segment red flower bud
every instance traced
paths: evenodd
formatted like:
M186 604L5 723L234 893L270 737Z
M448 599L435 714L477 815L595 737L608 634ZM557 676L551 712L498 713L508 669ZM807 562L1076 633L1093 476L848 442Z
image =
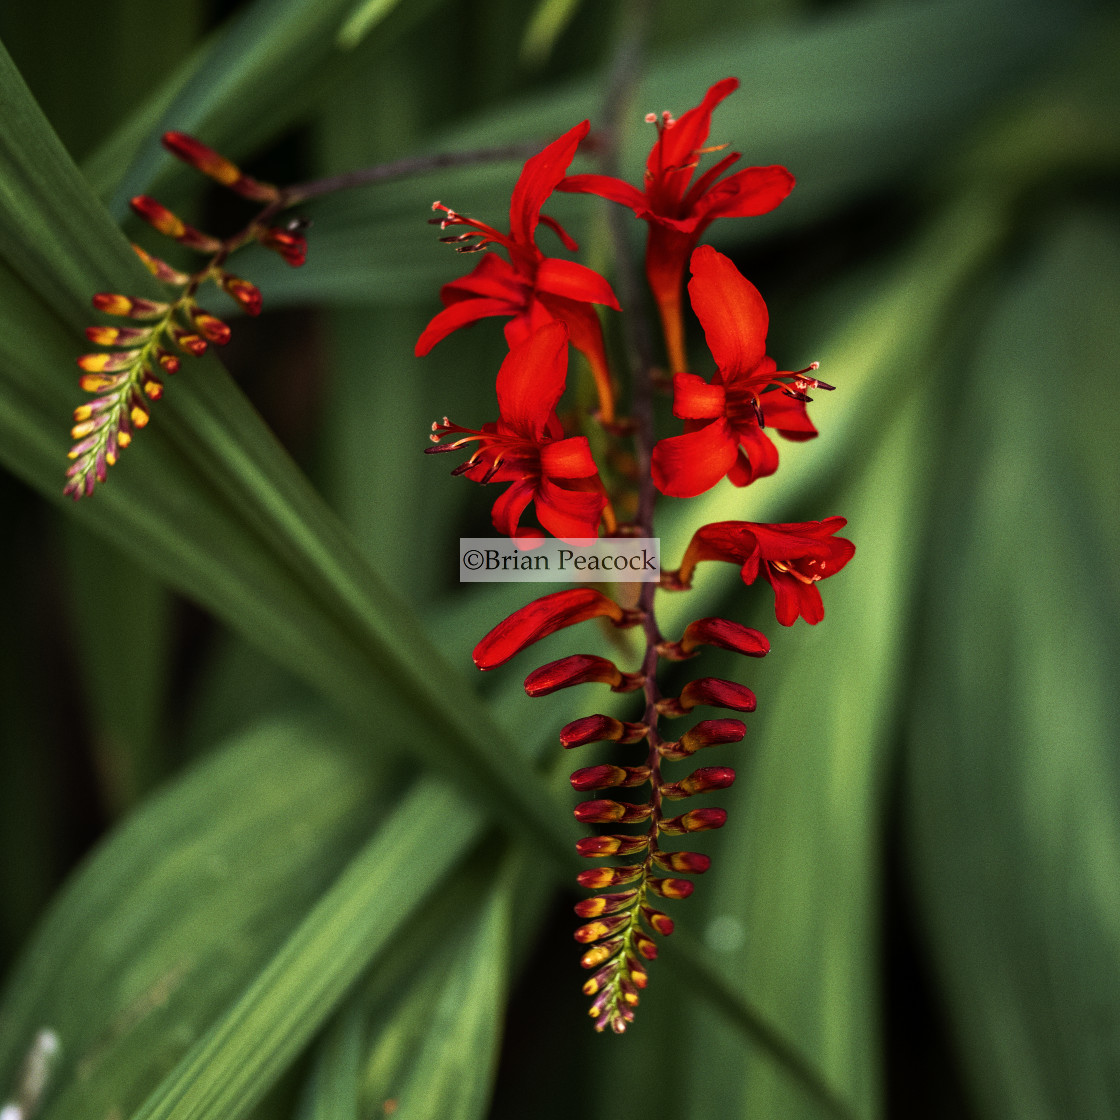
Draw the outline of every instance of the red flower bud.
M243 174L234 163L188 134L172 131L164 134L162 140L164 147L174 155L209 177L246 198L263 202L275 201L279 196L279 191L272 185L261 183Z
M114 316L138 319L156 319L165 314L170 308L166 302L158 302L138 297L130 297L117 293L97 293L92 298L92 304L98 310Z
M756 706L756 698L750 689L737 683L715 678L703 678L687 683L679 698L667 698L657 703L660 714L671 717L683 715L699 705L708 705L752 713Z
M612 886L624 885L640 878L643 873L642 865L630 865L621 867L610 868L606 867L589 869L581 872L577 875L577 883L588 889L599 889Z
M222 289L235 299L248 314L255 316L260 314L262 307L262 297L258 288L250 282L227 273L222 273L219 282Z
M560 629L594 617L607 617L619 628L633 626L642 619L640 612L625 609L597 590L586 586L555 592L534 601L519 609L492 629L476 646L473 655L476 666L483 671L497 667L528 646Z
M722 827L726 820L727 814L725 810L717 808L694 809L677 817L664 820L658 823L658 831L667 835L679 835L692 832L712 830Z
M77 359L77 363L80 368L90 373L103 373L114 372L129 368L134 363L141 353L139 349L105 352L82 355Z
M601 895L596 897L582 900L573 907L577 915L584 918L591 918L613 913L625 908L628 903L633 900L638 893L636 889L618 893Z
M217 253L222 247L221 241L186 224L172 212L154 199L144 195L139 195L130 199L130 206L134 212L159 232L190 248L207 253Z
M573 812L577 820L586 823L629 823L647 820L652 810L652 805L638 805L626 804L607 799L597 799L580 803Z
M682 873L704 873L710 868L711 858L705 854L682 851L680 852L658 852L653 855L653 862L662 869Z
M594 742L605 741L613 741L625 743L634 743L645 737L649 730L645 724L625 722L603 715L592 715L575 720L566 725L560 732L561 745L568 749Z
M657 944L647 935L639 931L634 934L633 943L639 954L647 960L651 960L656 959L658 952Z
M573 788L580 792L616 787L632 787L648 781L650 772L648 767L622 767L606 764L596 766L586 767L573 772L570 778Z
M188 274L174 268L161 259L147 253L142 247L133 243L132 248L150 273L162 282L179 286L187 284L191 278Z
M213 315L200 311L194 311L192 315L192 321L199 333L208 341L217 345L226 345L231 337L231 332L229 326Z
M275 228L264 228L257 233L258 240L263 247L276 250L289 265L297 267L305 263L307 252L306 238L296 230L286 230Z
M605 835L604 836L586 837L577 841L576 848L579 855L589 858L607 857L616 855L629 856L646 849L649 844L649 836Z
M603 942L593 947L581 957L580 964L585 969L596 968L607 961L620 948L622 941L621 937L612 940Z
M647 886L656 893L670 899L678 900L686 898L694 891L694 884L689 880L673 878L652 878L648 880Z
M735 780L735 771L728 767L711 766L699 768L682 781L666 785L662 789L662 796L670 800L677 800L710 790L728 788Z
M655 932L663 936L668 936L674 931L674 922L667 914L653 909L643 904L640 911Z
M86 336L93 343L106 346L117 345L126 345L133 342L143 341L151 336L153 328L114 327L110 326L90 326L85 329Z
M624 673L609 659L592 655L576 654L558 660L541 667L528 675L524 685L527 694L534 697L546 695L572 685L587 683L608 683L614 692L631 692L643 686L644 675Z
M770 643L760 631L729 620L714 617L696 620L687 627L679 643L664 642L657 647L661 655L673 660L680 660L692 656L698 646L708 645L756 657L764 656L770 649Z
M597 941L610 936L631 922L631 914L617 914L616 915L600 918L579 927L574 933L574 938L583 943Z

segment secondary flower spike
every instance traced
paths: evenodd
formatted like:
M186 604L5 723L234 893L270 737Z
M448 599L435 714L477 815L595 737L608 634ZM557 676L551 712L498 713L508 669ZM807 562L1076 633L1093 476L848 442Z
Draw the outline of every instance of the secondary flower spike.
M795 372L778 371L775 361L764 354L769 320L766 305L756 288L740 274L731 260L708 245L694 251L689 293L717 368L712 384L691 372L674 375L674 415L686 421L685 433L659 441L653 452L653 478L660 491L674 497L693 497L709 489L726 476L738 487L774 473L778 465L778 452L763 428L764 423L789 439L805 441L818 433L806 414L807 388L833 388L810 375L814 368Z
M512 316L504 330L510 347L525 339L532 330L551 319L567 325L571 342L588 360L596 382L601 420L614 420L613 394L601 329L593 303L621 309L611 287L599 273L576 262L545 256L535 243L536 228L542 222L555 232L566 249L579 248L556 221L541 214L541 209L566 172L580 141L586 136L590 125L584 120L526 162L511 197L509 234L460 214L438 202L432 206L444 215L433 220L444 229L461 226L463 231L444 238L462 252L479 252L495 245L506 251L510 260L488 250L473 271L465 277L442 286L440 295L445 308L432 319L416 343L415 352L420 357L453 331L490 316Z
M800 616L812 625L824 618L824 609L817 583L841 570L855 553L852 541L834 535L847 524L845 518L833 516L817 522L774 524L728 521L709 524L697 531L687 549L679 573L665 583L666 587L685 588L690 586L695 564L708 559L739 563L744 584L752 584L761 570L775 591L777 621L788 627Z
M607 504L586 436L565 437L555 409L565 389L567 366L567 329L562 323L548 322L509 352L497 376L499 419L476 430L461 427L445 417L442 423L433 423L429 453L452 451L475 441L480 446L455 472L482 483L497 482L511 484L493 505L492 520L497 531L511 537L541 536L539 530L521 530L519 520L531 500L542 527L558 538L571 539L597 537L599 520ZM451 443L439 442L446 436L454 437Z
M742 155L731 152L693 181L702 154L722 149L706 147L713 109L740 85L736 78L727 78L710 87L700 105L689 110L676 120L668 113L647 115L646 120L657 125L657 138L647 160L643 190L615 177L593 174L570 175L559 184L559 190L592 193L631 208L636 216L648 222L646 275L659 310L673 371L686 370L681 307L681 287L687 258L710 223L718 217L760 216L776 208L792 190L796 180L784 166L748 167L722 177Z

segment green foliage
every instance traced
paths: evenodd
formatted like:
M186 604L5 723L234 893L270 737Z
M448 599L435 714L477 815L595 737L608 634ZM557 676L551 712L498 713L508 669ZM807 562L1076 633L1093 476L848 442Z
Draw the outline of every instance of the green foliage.
M771 616L745 617L743 587L729 565L705 565L690 595L666 599L666 633L704 612L746 619L771 634L774 652L749 677L761 703L739 755L729 819L625 1038L592 1036L578 998L577 950L561 915L575 835L555 730L587 709L560 696L528 701L514 666L479 682L468 655L478 637L525 598L517 586L461 587L452 580L454 538L486 523L486 505L418 453L437 414L479 420L503 346L492 323L411 356L441 284L466 270L425 222L432 198L500 222L517 163L476 164L309 202L309 263L298 271L248 249L244 269L265 295L260 323L235 322L228 371L214 356L184 363L144 429L91 500L62 499L67 431L94 291L161 294L117 226L137 192L202 206L200 180L157 147L165 127L189 131L271 181L296 181L408 155L550 138L585 117L603 123L605 81L627 4L250 0L210 27L208 6L107 0L78 35L47 5L8 5L0 18L0 513L5 525L0 668L0 1103L17 1095L20 1062L42 1027L62 1040L41 1119L232 1120L246 1115L330 1119L687 1115L691 1117L1106 1117L1115 1114L1120 793L1115 757L1120 548L1111 355L1118 337L1120 26L1108 5L1059 0L816 4L657 4L622 161L640 175L647 109L686 109L715 80L734 73L744 85L717 113L713 141L794 170L799 188L775 214L711 229L768 299L775 352L839 386L815 404L819 440L782 446L783 472L743 493L723 486L691 504L664 502L658 529L668 556L705 520L848 516L858 555L825 590L826 622L778 633ZM549 205L595 258L605 226L592 200L565 195Z

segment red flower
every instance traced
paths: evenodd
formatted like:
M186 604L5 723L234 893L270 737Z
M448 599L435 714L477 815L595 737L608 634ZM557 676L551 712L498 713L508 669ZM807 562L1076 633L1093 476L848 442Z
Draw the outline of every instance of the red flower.
M847 523L843 517L830 517L820 521L801 523L771 524L731 521L708 524L696 532L686 552L675 582L681 588L689 587L695 565L704 559L739 563L744 584L753 583L761 570L772 586L776 596L776 617L782 625L791 626L800 615L810 624L817 624L825 616L817 582L838 572L852 557L856 548L851 541L833 535Z
M658 136L646 164L644 191L614 177L586 174L571 176L559 183L559 190L592 193L629 207L649 225L646 260L647 277L660 312L673 370L683 371L687 364L684 353L680 290L686 261L707 226L716 218L762 215L776 208L792 190L795 180L787 169L779 165L744 168L720 179L742 155L731 152L692 182L701 155L717 149L705 148L713 109L740 84L735 78L727 78L710 87L701 104L674 121L668 111L659 118L650 113L646 120L657 125Z
M706 341L718 367L712 384L691 373L674 374L674 415L686 420L686 433L659 441L652 454L653 481L664 494L687 498L703 493L727 475L736 486L744 486L777 470L778 451L762 429L763 421L788 439L805 440L818 434L807 416L805 388L833 388L807 374L817 366L794 373L777 371L776 363L764 353L769 313L757 289L741 275L730 260L710 246L700 246L693 254L689 291L693 307L705 331Z
M519 519L531 500L541 525L556 537L571 539L597 537L599 520L607 503L586 436L565 437L555 409L566 383L568 333L563 323L549 322L511 350L501 366L496 385L500 416L496 423L486 423L480 431L463 428L447 419L432 425L432 442L437 443L448 434L460 436L451 443L426 449L429 453L451 451L476 440L480 447L454 472L483 483L507 482L512 485L495 501L491 520L498 531L511 537L541 536L540 530L520 530Z
M556 221L539 212L566 171L589 127L587 120L573 128L526 162L511 196L509 235L483 223L463 216L437 202L432 206L446 215L436 221L444 228L463 225L468 231L443 239L459 243L459 252L478 252L493 244L508 252L509 262L495 252L486 252L476 268L466 277L443 286L440 295L445 308L432 319L416 343L415 353L422 357L451 332L488 316L513 316L504 331L511 348L544 322L556 320L567 324L572 344L589 360L596 382L602 419L613 420L613 398L600 324L592 303L621 309L609 284L594 270L572 261L544 256L534 239L540 221L557 233L565 247L573 251L579 247Z

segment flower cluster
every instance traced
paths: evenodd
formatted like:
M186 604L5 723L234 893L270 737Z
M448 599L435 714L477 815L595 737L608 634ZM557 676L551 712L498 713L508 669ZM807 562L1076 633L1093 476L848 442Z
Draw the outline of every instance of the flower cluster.
M285 204L281 190L245 175L235 164L189 135L170 131L161 138L167 151L245 199L264 206L242 231L224 240L193 228L153 198L142 195L131 199L131 209L161 234L207 258L202 268L188 274L134 244L133 249L154 277L169 288L169 298L159 301L116 293L97 293L91 301L96 309L129 325L91 326L85 331L89 341L108 349L78 357L81 389L97 396L75 410L66 493L75 499L91 494L132 438L134 431L148 424L150 403L163 395L163 376L178 372L181 354L201 356L210 345L225 345L231 333L227 324L198 305L197 295L204 282L211 281L245 312L255 316L261 311L261 294L254 284L228 271L224 265L232 252L253 240L278 253L291 266L304 264L307 246L299 220L280 226L274 220Z
M436 203L458 250L484 253L471 274L442 288L443 307L419 338L418 355L454 330L489 316L505 316L508 353L497 375L497 418L471 430L445 419L432 425L430 452L471 451L453 473L505 487L491 511L494 528L528 547L546 532L565 540L610 535L652 536L656 493L678 498L698 496L727 478L739 488L775 472L779 455L770 433L798 442L818 434L808 416L809 390L833 388L815 377L817 366L785 372L766 353L768 310L762 297L728 257L697 241L714 218L762 214L778 205L794 185L784 167L754 167L727 173L740 156L732 152L698 175L714 109L738 84L726 78L681 118L650 116L658 130L641 188L598 174L566 175L589 124L574 127L527 162L513 190L508 234ZM735 620L707 617L693 620L674 641L661 634L655 612L656 584L645 584L633 603L633 588L619 587L614 595L586 585L550 593L517 610L482 638L473 652L476 667L490 671L549 634L588 620L642 632L645 650L639 665L626 671L604 656L574 653L536 669L524 681L530 697L589 682L644 697L629 721L598 713L573 720L559 731L565 749L602 742L645 746L637 763L588 765L571 774L574 790L593 795L574 808L578 821L610 828L577 843L581 856L628 861L583 871L577 881L597 893L575 906L584 923L577 930L595 1027L622 1032L631 1021L660 937L672 933L673 919L658 907L693 893L691 876L708 870L709 856L668 846L676 839L723 826L727 812L714 806L677 810L674 803L731 786L735 771L724 765L701 766L680 777L666 771L703 748L742 741L756 699L742 682L699 676L668 696L661 689L661 669L712 647L757 659L770 651L766 635ZM627 415L621 413L595 304L621 311L608 282L583 264L544 256L536 244L536 230L544 224L573 252L577 245L541 208L555 190L595 194L631 208L648 226L645 272L659 313L672 377L672 411L684 430L654 442L650 370L634 370ZM723 521L697 528L677 570L661 573L661 590L686 591L700 561L733 561L748 586L763 576L774 590L778 622L816 624L824 616L818 582L842 569L855 551L851 542L836 535L845 519L789 524ZM586 357L599 403L593 417L557 411L567 383L569 344ZM605 485L584 427L600 423L596 446L633 439L633 461L646 467ZM715 367L710 379L687 369L682 299L686 268L688 294ZM736 713L704 719L668 736L662 728L705 707ZM521 524L531 501L538 525ZM614 511L637 510L636 519L624 522Z

